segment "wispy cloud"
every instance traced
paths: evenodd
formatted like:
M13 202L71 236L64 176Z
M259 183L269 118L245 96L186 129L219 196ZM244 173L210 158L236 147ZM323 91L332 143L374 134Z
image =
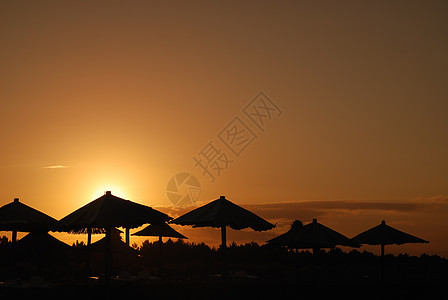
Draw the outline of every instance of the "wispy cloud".
M285 221L289 222L298 218L305 220L311 220L316 217L329 216L344 214L352 214L363 211L377 213L407 213L416 212L429 203L410 202L400 203L395 202L353 201L300 201L298 202L285 202L257 204L241 204L241 206L267 219L281 222ZM197 208L197 205L190 207L183 207L167 206L160 209L173 217L177 217L191 210Z
M351 215L361 213L388 214L408 213L418 211L422 205L418 203L400 203L384 202L340 201L307 201L305 202L292 202L261 204L253 204L245 205L244 207L266 218L282 222L286 221L289 222L295 219L308 220L312 220L313 218L341 216Z
M60 169L67 168L70 166L62 165L49 165L47 166L42 167L45 169Z
M415 199L414 202L419 203L425 204L438 203L448 203L448 196L442 195L436 195L438 196L423 198L425 197L420 197Z

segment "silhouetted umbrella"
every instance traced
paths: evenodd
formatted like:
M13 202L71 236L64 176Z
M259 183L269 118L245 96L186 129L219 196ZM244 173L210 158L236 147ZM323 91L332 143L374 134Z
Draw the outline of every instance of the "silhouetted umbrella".
M121 227L126 228L126 232L128 237L129 228L135 228L148 223L161 223L172 219L167 215L150 207L127 200L112 195L108 190L104 195L89 203L68 215L57 222L52 230L57 231L65 231L73 233L77 233L81 232L85 229L89 230L93 229L98 230L105 229L106 233L105 243L109 246L106 251L106 274L106 280L109 280L109 269L111 265L108 261L111 259L110 254L111 230L115 227Z
M37 253L44 254L45 256L62 255L65 253L69 252L73 249L69 245L63 242L52 236L47 232L42 232L31 232L21 239L15 244L13 246L19 254L24 252L36 254Z
M1 207L0 210L0 231L13 231L12 240L16 241L17 236L17 232L48 231L51 225L55 223L57 220L31 207L20 202L19 198L15 198L14 201Z
M380 224L374 227L363 232L352 238L355 241L361 244L375 245L379 245L383 246L388 245L399 245L407 243L428 243L428 241L422 239L401 231L394 228L386 224L384 220Z
M88 246L81 248L81 251L85 251L88 256L88 267L92 272L101 271L101 264L97 264L103 259L110 259L108 261L110 270L114 269L115 271L122 270L123 267L126 268L138 262L138 251L124 243L120 236L121 231L113 227L110 231L110 237L109 242L106 236ZM105 257L105 253L110 256L109 258Z
M186 239L188 238L186 237L171 227L166 223L161 223L159 224L151 224L146 227L143 229L137 232L132 234L134 236L158 236L159 238L159 242L162 242L162 237L170 237Z
M34 251L34 248L43 248L49 250L55 249L55 252L61 250L71 249L71 247L67 244L50 235L48 232L30 232L16 243L17 247L21 247L25 248L30 251Z
M384 219L380 224L374 227L363 232L352 238L352 240L360 244L377 245L381 245L381 283L383 279L384 267L384 249L385 245L399 245L407 243L430 243L427 241L422 239L401 231L387 225Z
M137 251L122 241L120 235L121 231L115 228L114 227L111 231L111 236L110 241L111 251L112 253L129 254L137 255ZM107 246L106 242L107 242L105 237L103 237L103 238L97 241L86 247L86 249L91 251L98 252L103 252L105 251Z
M161 267L163 258L162 253L162 237L170 237L186 239L188 238L186 237L171 227L166 223L161 223L157 224L151 224L146 227L143 229L131 235L140 236L158 236L159 238L159 246L158 244L159 256L158 260L159 264L159 267Z
M54 227L54 231L67 231L73 233L84 232L87 228L91 228L97 230L114 227L135 228L148 223L156 223L165 222L172 219L167 215L150 207L117 197L113 195L108 190L104 195L89 203L68 215L57 222Z
M314 221L304 226L301 222L297 220L293 222L289 231L266 242L272 245L285 246L292 249L314 249L312 250L323 248L333 248L338 245L355 247L358 245L347 237L317 222L317 218L312 220Z
M193 210L171 221L172 223L182 225L191 225L194 227L208 227L221 228L222 247L226 248L226 225L233 229L238 230L246 228L250 228L256 231L261 231L270 230L276 226L265 220L253 213L225 199L225 196L221 196L220 198L209 203L203 206Z
M285 233L266 242L271 245L284 246L293 249L313 249L313 281L317 281L316 263L318 250L322 248L333 248L338 245L345 246L357 247L357 244L347 237L317 222L314 218L312 222L304 226L301 221L295 220L291 226L291 229Z
M50 263L60 263L62 259L69 257L74 254L74 249L65 243L55 238L45 231L32 231L15 243L8 244L5 250L7 257L12 258L9 260L4 260L5 265L6 264L10 263L14 265L17 261L29 261L35 263L39 269L40 268Z

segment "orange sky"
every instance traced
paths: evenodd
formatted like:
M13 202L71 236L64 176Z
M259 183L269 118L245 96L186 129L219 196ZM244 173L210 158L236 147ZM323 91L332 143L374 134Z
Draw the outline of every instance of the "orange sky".
M113 194L175 214L175 208L165 194L168 180L180 171L196 175L201 184L200 205L223 195L236 203L247 205L272 222L278 222L279 228L267 233L229 233L229 239L262 241L286 230L294 218L309 222L315 215L325 224L350 237L379 223L383 219L400 229L431 241L428 245L398 248L407 251L448 254L446 238L448 203L448 147L447 130L448 4L444 1L377 1L370 3L355 1L282 1L227 1L221 4L202 1L26 1L0 3L0 134L2 141L0 152L0 206L20 197L21 201L58 219L110 190ZM193 161L211 141L233 161L212 182ZM237 157L221 142L219 136L237 116L257 137ZM244 114L244 109L262 90L281 111L265 121L262 130ZM220 235L180 226L192 241L216 241Z

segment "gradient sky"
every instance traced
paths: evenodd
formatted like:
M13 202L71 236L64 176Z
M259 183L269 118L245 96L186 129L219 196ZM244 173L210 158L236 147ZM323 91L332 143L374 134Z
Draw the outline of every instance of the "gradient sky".
M427 246L401 246L400 251L435 253L448 256L448 245L446 241L448 204L448 84L448 2L442 1L208 1L1 1L0 6L0 130L0 206L18 197L23 202L58 219L111 190L114 195L155 207L172 215L189 210L175 208L166 196L166 186L172 176L183 171L195 175L201 183L200 205L224 195L233 202L251 208L270 221L279 224L278 228L267 233L229 232L229 241L263 241L285 231L295 218L308 222L317 217L325 224L351 237L386 220L388 224L431 241ZM257 136L237 157L219 139L219 134L237 117ZM193 160L211 142L233 161L212 181ZM262 131L244 113L244 109L262 90L281 112L266 120ZM176 226L195 242L203 240L212 244L219 240L218 232Z

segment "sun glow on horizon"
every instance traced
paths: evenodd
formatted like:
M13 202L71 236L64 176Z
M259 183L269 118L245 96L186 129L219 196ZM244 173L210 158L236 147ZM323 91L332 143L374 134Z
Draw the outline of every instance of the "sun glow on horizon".
M94 200L102 196L108 191L110 191L112 195L124 199L129 200L129 195L124 189L117 185L113 184L104 184L106 185L102 185L94 190L90 195L90 199Z

